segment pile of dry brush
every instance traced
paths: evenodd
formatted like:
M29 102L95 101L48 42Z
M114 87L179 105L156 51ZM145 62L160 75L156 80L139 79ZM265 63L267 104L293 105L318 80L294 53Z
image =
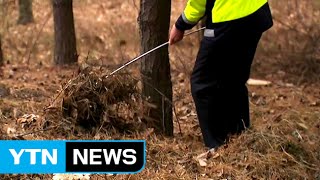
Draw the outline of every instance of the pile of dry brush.
M107 131L111 129L123 132L137 131L141 124L139 116L141 109L141 97L138 86L137 87L138 80L131 77L129 73L123 73L108 77L106 75L105 70L89 68L84 69L78 75L67 82L61 92L55 100L54 98L55 103L46 109L45 117L42 123L42 128L52 127L56 127L55 133L61 132L63 134L71 132L80 127L83 129L90 130L95 129Z

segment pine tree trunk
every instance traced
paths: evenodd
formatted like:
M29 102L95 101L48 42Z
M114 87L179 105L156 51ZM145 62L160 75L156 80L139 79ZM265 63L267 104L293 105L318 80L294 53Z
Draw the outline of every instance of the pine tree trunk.
M54 61L56 65L60 65L76 63L78 59L78 56L76 48L76 39L74 23L73 7L73 3L72 0L52 0L53 7L54 23L55 42L54 55Z
M171 80L169 58L167 46L152 53L141 60L141 75L143 78L143 88L142 92L145 97L149 97L150 102L158 107L153 109L152 109L149 116L156 121L156 129L165 133L165 135L172 136L173 134L172 109L172 105L161 95L153 88L155 88L160 91L172 102L172 84ZM168 36L171 8L171 0L141 0L139 19L141 43L141 51L145 52L167 41L168 41Z
M19 18L17 22L19 24L25 25L29 23L32 23L34 20L32 8L32 0L19 0Z

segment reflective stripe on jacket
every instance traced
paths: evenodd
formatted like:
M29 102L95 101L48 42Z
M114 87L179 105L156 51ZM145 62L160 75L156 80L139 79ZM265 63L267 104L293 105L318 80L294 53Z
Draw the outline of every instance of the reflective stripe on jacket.
M214 6L211 13L212 13L212 22L215 23L224 22L239 19L247 16L253 13L263 6L263 5L267 3L267 0L212 0L211 1L215 1ZM211 0L189 0L184 11L182 15L183 20L187 23L190 24L196 24L205 14L207 1Z

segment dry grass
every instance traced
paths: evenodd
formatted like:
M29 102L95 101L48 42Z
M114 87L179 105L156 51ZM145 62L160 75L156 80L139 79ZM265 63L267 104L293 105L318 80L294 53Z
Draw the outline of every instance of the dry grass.
M290 1L271 1L276 20L274 28L265 35L261 43L253 73L254 77L266 78L274 83L269 87L250 87L251 101L252 128L240 136L231 138L227 145L219 149L215 155L207 158L207 166L201 167L196 157L205 151L202 140L190 91L188 79L192 68L198 44L196 36L188 37L181 43L170 49L174 95L173 103L176 108L176 115L180 122L183 133L179 133L178 125L175 120L175 138L169 138L158 135L144 122L141 113L143 108L139 94L136 75L138 70L135 65L130 67L130 75L122 74L111 79L103 79L101 74L108 72L139 53L139 48L136 18L138 10L134 1L121 1L115 0L98 2L87 0L76 1L74 5L80 58L83 63L89 64L79 72L78 68L56 68L51 66L52 58L52 20L49 13L49 1L34 0L35 17L36 23L26 26L17 26L15 22L17 18L15 1L6 1L9 5L4 24L1 29L4 36L3 41L5 57L8 61L3 70L3 75L0 81L11 92L0 99L0 139L22 138L27 139L147 139L147 164L145 169L137 175L92 175L90 179L320 179L320 172L320 118L319 103L320 95L317 72L319 68L305 61L319 62L319 50L310 51L313 41L319 37L317 6L310 7L305 0L295 5ZM0 179L51 179L53 175L1 175ZM173 21L183 7L176 0L173 4ZM33 118L25 118L24 114L34 114ZM302 66L308 66L308 73L304 73ZM292 13L292 17L285 13ZM307 33L300 33L301 29ZM304 82L303 86L297 85Z
M264 57L257 61L254 67L258 70L257 74L264 74L265 77L268 68L270 73L269 77L273 78L277 77L284 78L293 83L300 85L306 83L315 83L319 82L320 66L320 8L318 1L302 1L295 0L291 1L270 1L272 9L275 25L265 36L261 44L259 51ZM263 64L269 66L262 67Z

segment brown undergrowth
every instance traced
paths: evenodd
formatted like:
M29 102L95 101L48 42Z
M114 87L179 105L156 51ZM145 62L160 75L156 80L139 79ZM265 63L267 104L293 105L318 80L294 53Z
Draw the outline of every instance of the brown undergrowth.
M8 8L3 36L3 47L6 60L0 80L0 139L11 139L41 140L46 139L143 139L147 140L147 165L141 173L134 175L90 175L91 179L204 179L320 179L320 110L320 88L317 79L317 67L305 62L319 55L317 51L304 51L307 55L296 56L298 51L290 47L297 47L299 51L306 45L307 49L313 46L304 42L310 40L309 36L316 37L318 29L305 29L315 33L294 36L295 31L276 20L273 28L264 36L257 54L252 76L272 81L270 86L249 86L252 127L240 136L233 137L226 145L218 149L215 154L206 157L206 164L200 164L196 157L205 152L193 102L191 97L189 79L198 45L196 36L186 38L178 45L170 48L173 88L174 98L173 103L176 109L174 125L175 129L174 137L170 138L159 135L146 125L141 114L145 107L141 106L139 83L136 76L138 69L136 65L130 66L130 73L124 73L104 80L103 75L139 53L138 33L136 23L137 9L134 1L91 1L87 0L75 1L74 6L80 58L85 60L90 49L88 64L105 68L86 67L80 71L75 67L59 68L51 66L52 28L51 20L44 26L43 31L39 33L48 16L50 1L34 0L35 25L15 26L16 8L14 1L5 1L12 4ZM312 15L313 19L306 21L309 12L305 2L297 4L301 10L291 11L293 19L283 12L290 13L289 1L270 1L276 17L291 27L307 26L309 22L316 22L316 14ZM1 175L0 179L51 179L53 175ZM173 21L184 7L178 1L173 1ZM303 75L302 67L308 65L310 75ZM298 14L303 14L304 20L296 21ZM312 23L309 27L318 27ZM178 132L181 124L182 133ZM280 43L284 48L278 49Z
M288 1L283 1L269 0L273 15L274 23L274 27L265 34L258 51L263 56L256 61L253 68L257 70L257 74L263 74L270 77L278 77L286 79L291 82L299 85L319 82L320 66L320 4L316 1L300 1L296 0ZM260 66L263 64L269 66ZM265 74L267 72L271 72L269 74Z
M46 129L54 126L54 137L58 134L63 135L67 138L74 133L81 135L81 132L94 132L97 134L111 133L110 132L123 134L137 132L143 127L141 112L142 112L142 99L137 86L138 81L132 78L129 73L124 72L111 76L107 76L106 69L87 67L81 71L77 76L69 80L64 84L62 89L54 99L52 103L45 110L43 117L42 128Z

